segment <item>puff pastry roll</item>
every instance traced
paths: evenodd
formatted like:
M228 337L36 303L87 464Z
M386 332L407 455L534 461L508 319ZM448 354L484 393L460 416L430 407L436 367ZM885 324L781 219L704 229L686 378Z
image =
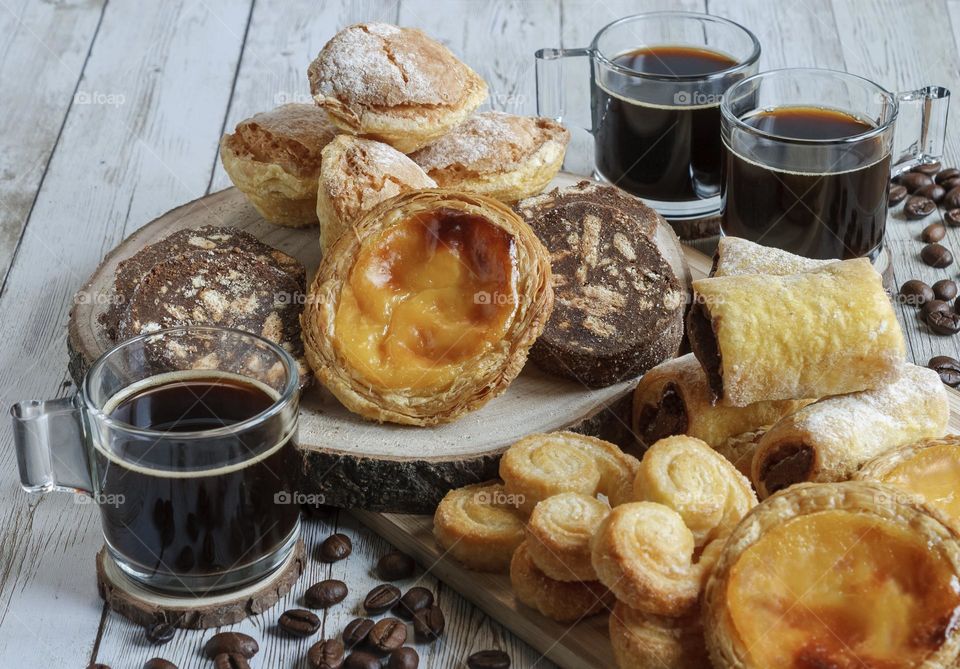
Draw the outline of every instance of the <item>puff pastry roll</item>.
M611 509L606 503L594 497L576 493L563 493L548 498L537 504L528 522L526 530L526 543L532 559L539 569L552 579L560 581L589 581L597 578L591 562L590 539Z
M760 439L752 465L752 478L761 498L794 484L804 481L830 482L849 479L859 467L871 458L902 445L926 438L940 436L945 432L949 415L947 392L937 373L927 368L905 363L900 374L892 382L874 390L826 398L804 408L774 425Z
M609 618L609 632L618 669L711 669L705 643L703 629L698 615L676 618L651 615L631 608L618 600Z
M742 407L733 407L715 403L706 375L694 355L691 353L662 363L645 374L635 390L633 408L633 430L641 446L648 446L660 439L677 434L685 434L702 440L715 448L731 437L772 423L804 406L806 402L793 400L761 401Z
M694 303L688 316L688 333L692 350L703 367L712 390L722 403L740 408L762 400L811 399L874 388L893 379L906 354L902 333L879 276L866 258L836 262L817 270L786 276L748 276L707 278L693 282Z
M434 535L439 545L453 557L471 569L480 571L503 572L507 570L512 553L524 539L524 522L509 503L511 499L506 493L501 483L493 481L468 486L448 492L437 507L434 518Z
M761 245L742 238L725 236L720 238L713 260L713 265L710 273L710 277L753 275L766 275L783 276L813 270L831 264L837 260L825 260L811 259L784 251L780 249Z

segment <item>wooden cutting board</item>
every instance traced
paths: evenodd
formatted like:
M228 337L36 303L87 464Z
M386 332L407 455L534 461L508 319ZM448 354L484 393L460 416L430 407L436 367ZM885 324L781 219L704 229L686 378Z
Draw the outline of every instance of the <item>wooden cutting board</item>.
M636 379L593 391L575 382L547 375L530 363L502 396L451 424L426 428L370 423L347 411L332 395L316 384L303 394L299 434L300 447L304 457L308 492L323 495L327 503L340 507L397 512L430 512L447 490L496 476L499 455L512 443L529 433L571 428L623 444L628 422L628 397ZM112 345L97 320L110 304L117 263L177 230L213 225L238 227L299 259L311 278L321 260L317 228L295 229L274 226L264 221L234 187L188 203L145 225L111 251L77 294L69 325L70 372L77 383L91 363ZM687 285L690 279L684 256L693 256L701 271L706 260L700 253L682 247L670 227L661 224L656 240L678 275ZM550 186L574 184L584 178L561 173Z

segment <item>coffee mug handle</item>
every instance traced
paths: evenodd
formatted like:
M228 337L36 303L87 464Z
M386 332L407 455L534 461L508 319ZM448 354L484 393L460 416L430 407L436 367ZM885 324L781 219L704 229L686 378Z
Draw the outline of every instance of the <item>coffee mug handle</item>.
M539 116L547 117L569 126L569 122L566 105L565 82L563 67L563 60L567 58L592 56L592 50L588 48L559 49L555 48L545 48L535 51L536 67L535 71L537 112ZM574 125L580 125L592 133L589 122L583 123L574 122Z
M14 439L22 488L28 492L35 493L62 491L92 495L93 488L88 455L85 443L80 405L77 396L43 401L36 400L17 403L11 409L14 432Z
M950 98L950 90L941 86L928 86L916 90L897 93L899 111L894 133L891 171L895 176L919 164L939 161L943 154Z

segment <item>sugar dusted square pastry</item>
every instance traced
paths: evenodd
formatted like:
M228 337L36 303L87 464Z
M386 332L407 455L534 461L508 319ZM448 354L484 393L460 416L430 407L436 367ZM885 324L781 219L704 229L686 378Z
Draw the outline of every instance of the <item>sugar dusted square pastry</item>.
M550 182L561 167L570 135L563 126L547 118L520 116L492 111L475 115L436 141L412 154L412 158L442 187L482 194L509 203L540 193Z
M301 227L316 224L317 179L319 175L322 149L336 135L336 128L323 110L309 104L291 103L254 116L239 123L233 133L224 135L220 149L221 160L232 181L247 197L260 214L269 222L287 227Z
M315 101L327 110L335 124L344 131L384 141L407 154L435 140L468 118L487 96L487 86L481 77L454 56L448 49L419 30L382 23L361 23L344 28L329 41L308 68L308 76Z

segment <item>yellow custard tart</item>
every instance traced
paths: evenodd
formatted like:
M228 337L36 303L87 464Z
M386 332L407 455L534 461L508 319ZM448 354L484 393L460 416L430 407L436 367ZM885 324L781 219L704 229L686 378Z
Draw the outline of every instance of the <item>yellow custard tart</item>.
M893 669L954 667L960 655L960 536L922 506L890 495L887 487L866 481L834 484L800 484L774 496L757 507L733 532L707 585L705 597L705 628L712 661L720 669L791 669L850 668Z
M356 234L344 234L325 257L311 288L301 321L308 359L319 380L350 410L368 419L426 426L451 421L502 393L523 367L528 350L545 325L553 303L549 258L543 246L513 211L492 199L432 188L403 194L380 204L357 223Z

